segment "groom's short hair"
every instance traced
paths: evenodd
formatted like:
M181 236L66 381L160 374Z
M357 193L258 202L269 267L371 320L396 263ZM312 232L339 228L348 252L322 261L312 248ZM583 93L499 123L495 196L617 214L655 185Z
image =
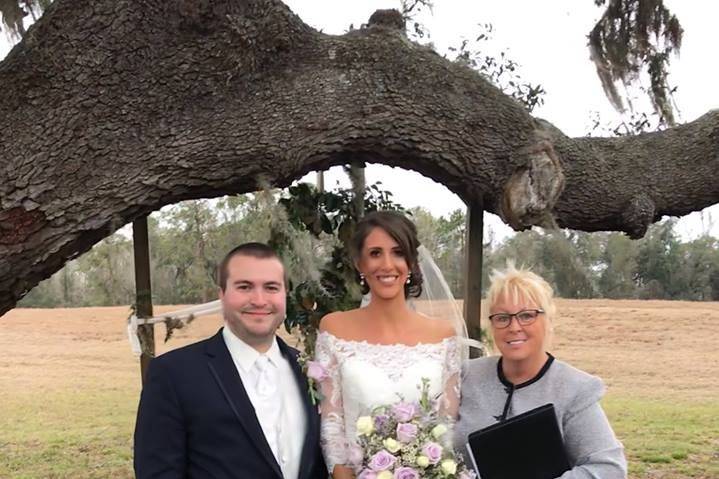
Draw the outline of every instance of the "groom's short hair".
M282 263L281 259L274 249L264 243L256 242L248 242L240 245L234 248L229 252L225 256L218 267L217 274L217 283L224 293L229 274L228 269L228 265L232 258L236 256L247 256L259 259L276 259ZM285 288L288 284L286 271L284 271L284 278Z

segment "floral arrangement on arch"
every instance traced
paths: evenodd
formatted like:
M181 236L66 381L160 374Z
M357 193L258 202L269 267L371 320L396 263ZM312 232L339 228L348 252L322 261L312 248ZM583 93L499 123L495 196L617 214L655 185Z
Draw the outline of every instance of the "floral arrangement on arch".
M428 391L429 387L428 380L423 378L421 399L417 402L399 402L392 405L376 407L369 415L360 416L357 421L358 446L353 447L350 452L350 461L358 472L357 479L444 479L448 478L465 479L473 479L477 475L466 468L461 457L451 446L448 422L441 420L437 401L430 401Z

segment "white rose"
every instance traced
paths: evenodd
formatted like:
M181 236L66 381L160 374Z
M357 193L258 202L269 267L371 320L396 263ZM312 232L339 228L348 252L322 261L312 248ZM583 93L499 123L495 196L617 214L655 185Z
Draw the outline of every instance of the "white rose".
M376 479L391 479L393 478L393 474L389 471L388 470L384 470L377 474Z
M438 424L432 429L431 433L435 439L438 439L445 434L448 430L446 426L442 424Z
M392 453L395 453L401 449L401 445L399 442L392 438L388 438L383 441L383 444L388 451Z
M450 475L454 475L456 473L457 469L457 465L455 461L451 459L446 459L441 462L440 466L443 473L448 476Z
M419 467L425 468L429 466L430 462L429 463L429 458L423 455L421 455L417 457L416 462Z
M357 419L356 426L357 432L359 435L363 435L367 436L371 434L374 430L374 422L371 416L362 416Z

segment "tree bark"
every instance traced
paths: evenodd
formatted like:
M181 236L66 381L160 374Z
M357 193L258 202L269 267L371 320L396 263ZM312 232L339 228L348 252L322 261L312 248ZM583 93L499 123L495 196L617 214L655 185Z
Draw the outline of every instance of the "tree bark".
M120 227L163 206L183 200L254 191L268 184L283 188L308 171L356 161L387 164L415 170L442 183L467 201L479 200L516 229L552 224L586 231L619 230L638 238L663 214L682 215L719 202L719 111L711 112L694 122L660 133L618 139L568 138L548 123L531 117L522 107L470 69L444 59L429 48L409 42L397 25L379 21L341 36L326 35L311 29L278 0L96 0L56 0L0 65L0 315L14 306L31 288Z

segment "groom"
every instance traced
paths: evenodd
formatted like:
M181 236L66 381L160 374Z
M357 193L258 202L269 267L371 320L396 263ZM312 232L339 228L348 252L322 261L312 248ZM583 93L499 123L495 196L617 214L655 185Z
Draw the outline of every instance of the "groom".
M307 383L296 361L297 352L274 334L286 315L286 285L283 265L272 248L260 243L245 243L228 253L218 268L219 297L222 304L225 327L209 339L163 354L151 362L140 400L135 433L134 466L137 479L162 478L310 479L323 478L327 475L319 446L319 417L307 394Z

